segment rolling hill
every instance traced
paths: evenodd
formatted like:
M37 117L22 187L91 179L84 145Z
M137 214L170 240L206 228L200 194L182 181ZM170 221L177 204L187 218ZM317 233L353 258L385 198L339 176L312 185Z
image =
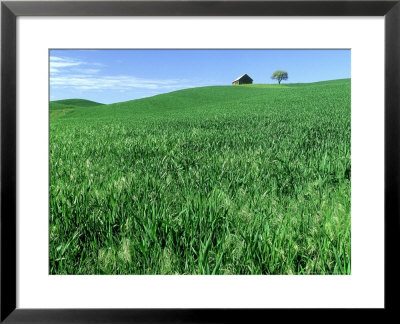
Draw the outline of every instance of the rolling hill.
M56 108L69 107L73 106L74 107L90 107L103 105L104 104L100 103L84 99L66 99L64 100L60 100L52 101L50 102L51 106L52 109Z
M241 105L244 107L254 103L257 107L260 103L267 104L277 100L285 100L286 95L291 100L294 94L297 102L303 95L305 99L317 91L322 93L335 89L342 89L350 87L350 79L341 79L343 80L321 81L323 82L276 85L274 84L259 84L235 86L210 86L186 89L139 99L111 104L102 104L82 99L70 99L50 102L50 110L61 109L69 109L74 108L68 112L76 111L71 117L89 117L97 118L101 116L105 117L111 114L110 109L112 109L112 117L129 118L131 114L135 116L152 112L156 112L162 114L168 114L174 112L193 114L197 112L202 113L209 110L212 113L217 110L222 110L230 105L236 106ZM83 107L92 108L83 110L78 108ZM296 102L290 101L291 105Z

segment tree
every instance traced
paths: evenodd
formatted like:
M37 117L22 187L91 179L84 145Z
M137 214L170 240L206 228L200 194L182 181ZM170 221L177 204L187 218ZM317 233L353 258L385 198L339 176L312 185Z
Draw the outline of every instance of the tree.
M287 80L288 78L288 73L285 71L278 70L276 71L272 74L271 79L276 80L277 80L279 84L280 84L282 80Z

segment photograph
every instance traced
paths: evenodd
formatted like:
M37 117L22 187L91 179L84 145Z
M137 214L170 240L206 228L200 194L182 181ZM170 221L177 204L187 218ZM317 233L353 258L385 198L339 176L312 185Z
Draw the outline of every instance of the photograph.
M49 99L49 253L49 275L351 275L351 49L62 49L55 48L48 51Z

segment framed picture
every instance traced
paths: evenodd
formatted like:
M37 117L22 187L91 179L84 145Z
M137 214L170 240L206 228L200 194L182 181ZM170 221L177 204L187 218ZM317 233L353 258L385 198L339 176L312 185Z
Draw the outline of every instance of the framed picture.
M399 240L399 113L400 1L265 1L28 1L2 1L1 8L1 319L2 323L39 322L170 323L255 321L255 316L267 316L271 310L376 309L378 317L396 309L395 294L400 283L394 266Z

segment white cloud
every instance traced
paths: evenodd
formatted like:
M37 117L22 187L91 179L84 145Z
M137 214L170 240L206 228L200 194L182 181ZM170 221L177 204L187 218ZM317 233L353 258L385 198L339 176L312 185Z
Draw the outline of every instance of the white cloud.
M57 88L79 90L95 90L99 91L106 90L112 90L127 91L133 89L142 89L146 91L152 90L157 93L207 85L198 81L183 79L155 79L139 78L134 76L124 75L111 76L109 75L100 75L101 69L96 67L104 66L102 63L90 62L90 63L75 59L64 57L50 56L50 84L52 88Z
M99 63L91 63L80 60L64 57L50 56L50 73L55 74L61 73L65 74L70 73L75 71L80 73L91 74L96 73L100 71L99 69L92 69L88 68L80 69L76 69L77 66L83 66L81 65L90 66L104 66Z
M132 76L121 75L119 76L97 76L78 74L72 75L52 76L50 80L51 86L55 88L70 88L80 90L128 90L134 88L162 90L168 90L172 91L178 89L187 88L205 85L206 84L185 79L151 79L139 78Z
M75 66L83 64L82 62L52 62L52 60L50 63L50 67L59 68L66 67Z
M72 59L68 59L54 56L50 56L50 61L52 62L63 61L66 62L64 61L69 61Z

